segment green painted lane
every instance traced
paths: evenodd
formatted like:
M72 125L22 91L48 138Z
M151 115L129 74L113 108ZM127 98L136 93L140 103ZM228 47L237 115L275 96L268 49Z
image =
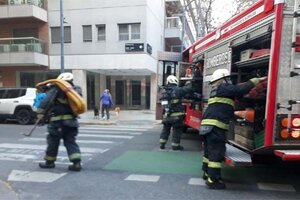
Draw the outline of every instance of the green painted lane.
M181 152L161 151L157 152L141 151L128 151L123 154L105 166L104 169L109 170L115 170L135 172L144 173L156 173L165 174L163 173L172 174L180 174L198 176L202 176L202 172L201 168L202 164L202 156L200 152Z
M103 168L106 170L126 171L136 173L163 174L170 174L187 175L197 177L202 177L202 152L184 152L162 151L127 151L109 163ZM222 166L222 176L224 180L232 182L256 183L257 182L289 183L293 178L293 181L300 184L300 179L295 179L299 173L298 169L273 165L260 165L247 168L245 167L230 167L223 163Z

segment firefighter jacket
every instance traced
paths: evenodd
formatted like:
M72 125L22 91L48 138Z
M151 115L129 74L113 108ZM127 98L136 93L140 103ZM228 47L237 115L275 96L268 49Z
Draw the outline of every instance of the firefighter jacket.
M161 99L163 101L167 101L168 103L164 105L163 106L163 123L175 123L182 120L185 114L185 106L183 105L182 104L181 100L188 94L193 92L193 90L191 86L178 87L176 84L169 84L164 88L165 90L163 96Z
M232 83L223 82L217 85L213 86L211 90L210 97L208 100L208 106L202 118L201 126L215 126L227 130L229 129L229 120L233 117L234 113L234 102L235 98L241 97L246 94L259 82L259 78L253 78L248 81L237 85L230 84Z
M50 122L60 120L71 120L76 119L76 116L69 105L68 100L66 95L62 90L55 86L51 86L46 92L46 96L42 103L41 103L40 107L37 111L38 114L45 114L49 116L50 118ZM73 86L73 87L81 96L81 88L78 86Z

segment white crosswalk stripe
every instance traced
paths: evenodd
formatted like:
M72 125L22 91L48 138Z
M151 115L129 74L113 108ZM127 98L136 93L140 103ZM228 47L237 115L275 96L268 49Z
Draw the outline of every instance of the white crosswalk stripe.
M1 143L0 146L0 150L5 149L21 149L38 150L44 150L46 149L46 145L35 145L29 144L31 145L26 144L22 144L8 143ZM82 147L80 148L81 152L86 153L103 153L107 151L109 149L94 148ZM61 148L60 147L59 151L66 151L65 149Z
M93 144L112 144L117 142L111 141L103 141L87 140L77 140L76 142L80 144L82 143ZM19 141L37 142L43 142L46 140L43 138L24 138Z
M76 142L79 144L81 152L83 163L92 159L95 155L104 153L108 151L112 148L134 138L135 137L141 135L153 126L119 126L106 126L88 125L80 127ZM36 135L33 137L25 137L18 140L18 142L10 143L0 143L0 160L7 161L14 161L25 162L30 161L35 162L42 161L46 147L46 140L45 136L41 135ZM56 163L59 164L69 164L69 161L66 149L61 141L61 145L59 149L59 154Z
M87 134L79 134L78 137L86 137L101 138L112 138L127 139L131 139L135 136L131 136L117 135L103 135Z
M109 131L104 131L100 130L102 131L96 130L88 130L82 129L84 130L80 130L79 135L81 134L88 133L92 133L107 134L119 134L120 132L121 131L115 132L111 131L107 132ZM122 131L122 134L131 135L141 135L144 133L140 132L126 132Z
M81 127L80 126L79 131L84 130L101 130L116 131L145 131L149 129L150 128L145 127L147 128L133 127L129 127L125 126L121 127L117 126L119 127L101 127L101 129L100 129L96 127Z

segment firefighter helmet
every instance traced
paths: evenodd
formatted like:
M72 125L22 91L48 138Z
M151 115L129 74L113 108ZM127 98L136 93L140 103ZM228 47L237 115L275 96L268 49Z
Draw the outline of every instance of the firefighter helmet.
M210 82L211 83L212 83L223 78L229 77L230 75L229 71L226 69L217 69L212 75Z
M68 72L64 72L66 73L62 73L56 78L58 79L68 81L73 81L73 74Z
M173 75L169 75L167 78L167 84L174 84L178 85L178 79Z

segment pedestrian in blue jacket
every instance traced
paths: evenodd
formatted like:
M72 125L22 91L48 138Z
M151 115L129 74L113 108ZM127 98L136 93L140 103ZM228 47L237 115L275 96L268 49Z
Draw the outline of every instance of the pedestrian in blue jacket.
M105 89L103 93L100 96L100 102L102 103L101 106L102 104L101 111L102 119L105 119L105 117L104 110L106 114L106 120L109 120L110 116L109 111L110 108L113 104L112 100L111 95L108 89Z

